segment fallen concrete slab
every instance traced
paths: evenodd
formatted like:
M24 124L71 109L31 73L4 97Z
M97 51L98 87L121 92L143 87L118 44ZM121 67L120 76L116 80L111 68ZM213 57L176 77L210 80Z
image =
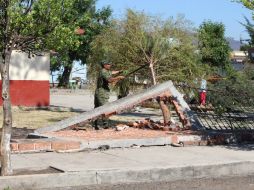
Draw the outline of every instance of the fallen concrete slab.
M117 113L132 107L146 100L157 97L168 96L166 97L172 96L178 102L181 107L180 113L182 111L181 118L184 114L188 114L188 115L194 124L197 120L193 117L195 117L188 105L184 100L181 94L176 89L171 81L168 81L161 84L154 86L139 93L132 95L126 97L107 104L76 116L63 120L50 126L45 127L35 130L35 133L42 133L61 130L67 128L76 124L90 121L102 115L109 115Z

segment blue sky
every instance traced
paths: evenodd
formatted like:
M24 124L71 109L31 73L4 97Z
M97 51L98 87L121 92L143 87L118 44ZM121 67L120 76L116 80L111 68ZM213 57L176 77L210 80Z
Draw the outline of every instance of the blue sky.
M179 14L184 14L187 19L192 21L195 27L198 27L203 21L208 20L219 22L221 22L225 25L227 37L232 37L237 40L239 40L241 35L244 39L248 37L248 35L245 31L245 28L238 22L244 22L244 16L250 19L252 15L250 10L249 10L238 3L233 2L230 0L97 0L97 8L99 9L105 6L110 6L113 10L113 17L118 17L118 18L123 16L127 8L132 8L138 11L143 11L146 13L154 15L159 15L165 18Z

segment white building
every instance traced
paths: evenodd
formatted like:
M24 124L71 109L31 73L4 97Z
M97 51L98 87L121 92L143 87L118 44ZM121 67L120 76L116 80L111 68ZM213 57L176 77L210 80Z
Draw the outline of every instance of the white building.
M31 58L28 58L28 54L21 52L14 51L12 52L9 72L10 76L10 92L12 105L31 106L48 106L50 102L49 103L50 97L50 87L49 83L50 75L50 54L46 54L42 56L31 56ZM2 100L0 100L0 105L2 104ZM1 82L0 87L1 87ZM1 88L0 90L1 93Z

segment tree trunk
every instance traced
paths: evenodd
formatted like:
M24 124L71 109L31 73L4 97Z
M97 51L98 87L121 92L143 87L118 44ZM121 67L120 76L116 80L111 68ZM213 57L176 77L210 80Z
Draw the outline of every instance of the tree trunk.
M1 67L2 89L3 110L3 124L2 128L1 147L1 175L3 176L7 176L12 174L11 159L10 140L11 140L12 120L11 104L10 97L10 93L9 70L9 66L11 54L11 50L5 53L2 60Z
M67 65L64 67L64 70L62 76L60 78L59 82L58 87L68 87L70 77L73 65L73 63L71 63Z
M168 107L165 103L164 101L160 100L158 102L160 106L163 116L164 122L164 126L168 125L170 120L171 115L170 112L169 108ZM155 66L151 63L149 67L150 69L150 73L151 71L153 85L156 85L157 84L155 74L154 67Z
M152 81L153 85L156 85L157 84L155 74L154 68L153 64L149 64L151 65L149 66L152 77Z

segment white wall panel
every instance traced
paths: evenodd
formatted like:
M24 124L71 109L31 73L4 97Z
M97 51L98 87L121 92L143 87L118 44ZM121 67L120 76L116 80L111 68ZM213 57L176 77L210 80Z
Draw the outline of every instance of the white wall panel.
M11 58L10 69L10 80L49 80L50 78L50 55L46 54L42 56L36 56L29 58L28 59L28 54L21 52L13 51Z

